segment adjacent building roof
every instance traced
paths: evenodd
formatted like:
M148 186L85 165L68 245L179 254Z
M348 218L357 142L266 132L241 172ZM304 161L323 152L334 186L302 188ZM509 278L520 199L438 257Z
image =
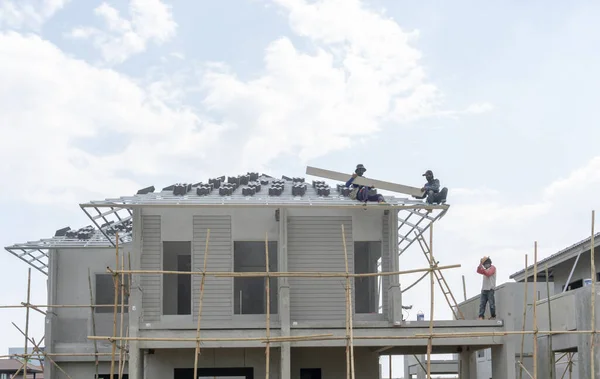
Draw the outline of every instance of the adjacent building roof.
M19 360L15 359L0 359L0 373L9 373L13 374L22 367L23 363ZM44 372L39 368L30 364L29 364L27 369L28 373L39 373Z
M545 269L546 265L551 268L558 264L566 261L575 257L579 254L591 249L591 236L551 255L537 262L539 272ZM512 274L509 278L517 281L524 280L525 269L524 269ZM600 248L600 233L596 233L594 237L595 241L594 242L595 248ZM533 271L534 265L532 265L527 268L529 275L533 275Z

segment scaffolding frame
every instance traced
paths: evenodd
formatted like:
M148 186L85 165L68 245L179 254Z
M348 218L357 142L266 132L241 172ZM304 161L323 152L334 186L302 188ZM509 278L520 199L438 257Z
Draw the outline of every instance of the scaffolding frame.
M41 350L40 346L43 339L36 343L29 335L30 310L46 314L42 309L46 308L50 311L57 308L90 308L92 321L95 326L93 308L100 306L94 304L90 285L90 304L76 305L34 305L30 303L31 283L31 268L28 269L27 292L27 301L15 306L0 306L0 308L26 308L25 329L24 333L16 324L12 324L25 336L24 353L20 355L11 355L23 358L21 369L11 377L15 378L22 370L26 376L30 358L42 356L67 377L71 378L51 357L56 356L78 357L87 356L96 357L96 368L99 356L111 355L111 367L110 378L114 378L116 362L118 358L118 374L122 375L129 352L128 341L192 341L196 343L196 353L194 367L195 373L197 369L197 358L200 353L200 343L210 341L259 341L265 344L266 366L266 379L269 379L270 344L280 342L331 340L346 340L347 359L347 379L355 379L353 345L355 339L427 339L427 378L431 379L431 358L433 339L448 338L520 335L532 335L534 344L533 357L534 366L533 374L529 373L519 360L520 367L533 379L537 379L537 338L541 335L576 334L590 334L591 374L595 374L594 360L596 327L595 322L595 275L592 275L591 294L591 330L555 331L549 324L549 331L540 331L537 326L537 301L533 301L533 330L489 332L439 333L433 331L434 311L434 271L456 268L461 265L437 266L433 254L433 221L429 226L430 238L429 245L430 263L429 267L404 271L355 274L349 272L345 230L342 223L341 228L346 272L270 272L268 260L268 239L265 234L266 267L264 272L208 272L206 262L209 251L210 228L207 230L205 260L203 271L191 271L139 270L125 269L125 254L120 252L118 233L115 239L115 269L107 267L107 271L113 275L114 285L114 303L108 306L113 308L113 336L87 336L90 341L106 340L112 344L111 354L99 353L96 346L94 353L53 353ZM411 336L353 336L352 278L365 277L398 276L418 272L423 272L430 275L431 309L429 324L429 333L422 333ZM182 275L198 275L202 277L196 338L181 338L175 337L159 338L148 338L124 336L123 323L126 290L129 294L132 275L161 275L167 274ZM329 278L334 277L346 279L346 337L338 337L330 334L274 337L270 336L270 311L269 282L271 277ZM266 279L267 303L265 326L265 337L249 338L201 338L200 333L200 324L204 286L204 281L207 276L222 277L262 277ZM594 249L594 229L595 211L592 212L591 270L595 274ZM534 245L534 293L537 283L537 240ZM120 306L121 312L121 328L117 336L117 311ZM34 353L28 353L28 343L34 344ZM127 290L123 279L125 275L129 277ZM115 355L119 348L119 356Z

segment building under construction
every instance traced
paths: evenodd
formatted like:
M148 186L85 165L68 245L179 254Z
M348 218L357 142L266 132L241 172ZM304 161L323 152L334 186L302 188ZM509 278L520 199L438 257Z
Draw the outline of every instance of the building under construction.
M175 184L156 192L154 187L142 189L135 195L80 204L92 223L87 228L58 230L52 238L8 246L7 250L48 277L48 304L39 305L24 303L28 309L46 313L45 351L34 353L45 357L44 374L45 379L97 377L106 378L279 378L283 379L378 378L380 355L424 355L423 369L431 371L432 354L459 354L461 377L470 378L468 361L476 350L490 348L493 357L491 371L493 379L516 378L514 340L542 333L539 324L523 331L502 319L481 321L464 315L443 278L443 271L461 266L438 264L431 249L433 227L449 209L449 205L431 205L401 197L385 197L386 203L361 203L349 198L349 189L341 184L332 187L323 181L306 182L304 178L286 177L279 179L253 173L238 176L214 178L198 184ZM402 292L412 284L403 282L403 275L421 271L432 287L440 285L446 300L453 308L456 320L434 320L433 307L429 319L420 321L402 320ZM424 268L403 271L398 259L410 246L425 253Z

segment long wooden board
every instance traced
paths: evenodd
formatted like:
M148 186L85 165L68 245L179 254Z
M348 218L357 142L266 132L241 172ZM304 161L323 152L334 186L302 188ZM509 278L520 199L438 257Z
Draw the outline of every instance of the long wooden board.
M423 193L420 188L413 187L379 180L362 177L358 176L353 182L357 184L367 186L373 186L376 188L416 196L422 196ZM352 175L339 172L307 166L306 173L308 175L340 181L345 182L349 180Z

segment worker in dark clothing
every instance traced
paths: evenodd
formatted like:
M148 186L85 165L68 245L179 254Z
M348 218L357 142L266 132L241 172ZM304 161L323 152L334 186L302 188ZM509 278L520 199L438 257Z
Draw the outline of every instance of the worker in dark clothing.
M384 197L380 194L377 193L373 186L369 187L352 183L357 176L362 176L366 170L363 164L358 164L353 175L346 183L346 187L353 188L349 195L350 198L360 201L365 202L369 201L381 203L385 203Z
M429 204L444 204L446 201L448 189L445 187L440 190L440 184L439 180L434 178L433 172L430 170L428 170L422 175L426 177L427 182L421 190L423 193L423 195L419 197L414 195L415 198L422 199L426 198L426 202Z

